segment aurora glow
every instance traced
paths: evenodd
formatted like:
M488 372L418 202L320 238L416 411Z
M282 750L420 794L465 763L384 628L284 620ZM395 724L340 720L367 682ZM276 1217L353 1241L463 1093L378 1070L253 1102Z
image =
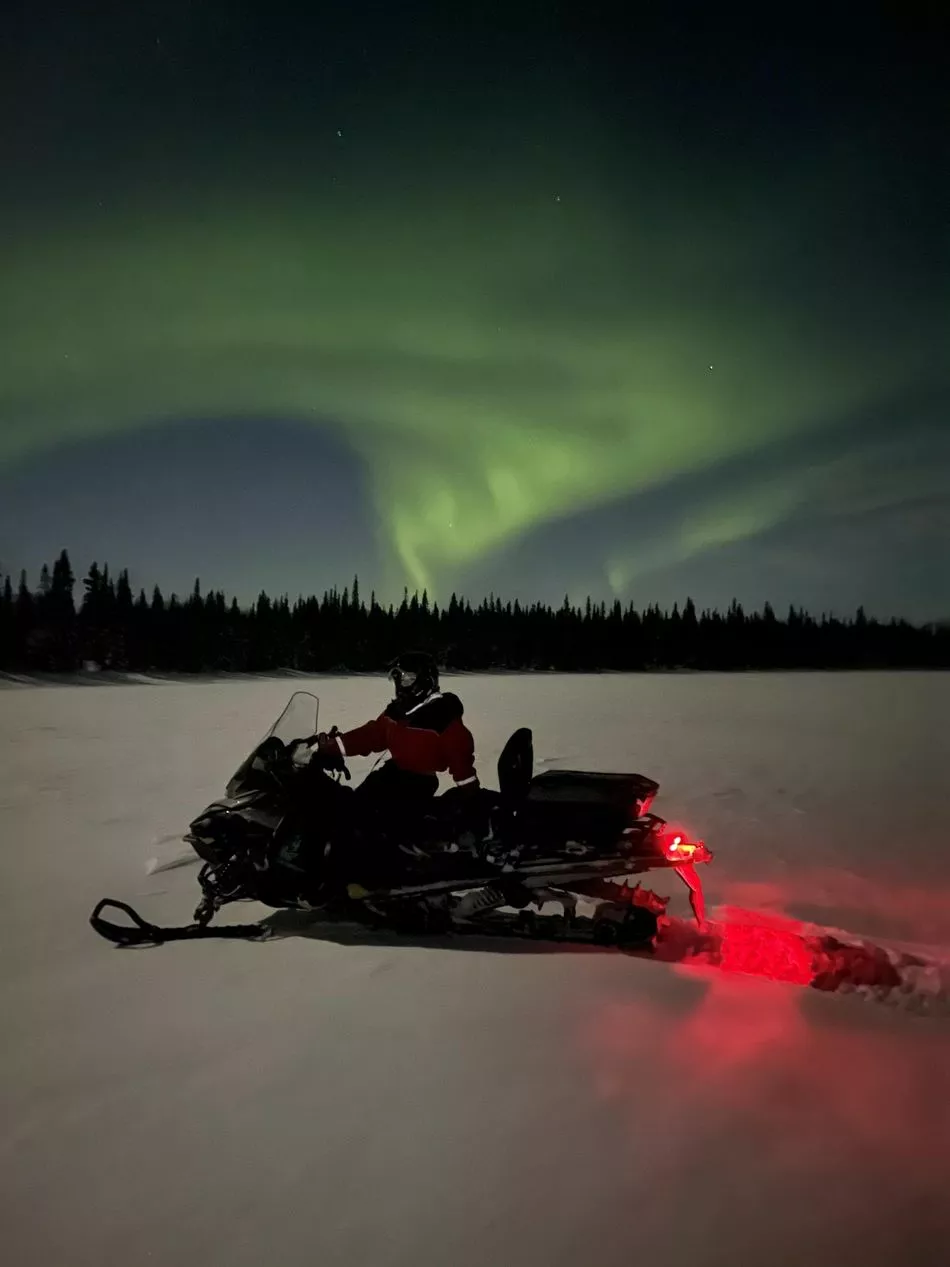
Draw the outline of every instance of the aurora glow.
M591 70L558 77L571 60L567 34L549 71L476 97L497 49L472 71L450 39L434 72L417 59L400 77L408 36L393 51L373 34L367 56L381 71L372 88L308 91L298 83L293 105L271 101L253 127L191 102L174 128L154 121L177 82L160 57L146 86L149 124L138 143L117 109L117 86L99 90L80 73L69 80L77 99L97 98L108 136L85 161L59 136L45 160L43 179L71 186L66 200L27 184L5 217L2 271L5 301L0 329L0 470L47 450L168 420L247 416L329 421L365 463L381 544L409 585L442 589L462 570L549 524L709 472L709 488L649 541L597 542L590 575L627 594L644 573L756 535L842 494L828 472L862 467L898 433L855 439L855 422L926 387L944 396L920 421L927 437L902 489L912 498L922 478L944 506L950 490L934 473L947 397L947 284L918 242L930 213L909 211L895 179L914 159L861 118L866 105L824 100L821 78L796 118L794 92L778 93L791 117L767 125L744 118L741 85L720 85L717 114L698 92L683 136L669 113L661 69L649 62L644 100L618 98L611 121ZM254 44L246 14L231 51L194 51L194 37L162 7L117 48L157 39L192 91L220 57L238 77L266 58L266 83L278 83L286 43ZM361 56L349 50L319 64L343 83ZM715 474L765 461L754 476L721 480ZM531 49L530 31L512 46Z

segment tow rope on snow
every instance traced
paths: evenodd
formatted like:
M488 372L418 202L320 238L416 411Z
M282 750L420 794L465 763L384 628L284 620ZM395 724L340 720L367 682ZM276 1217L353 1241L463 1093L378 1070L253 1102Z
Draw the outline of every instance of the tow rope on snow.
M146 920L130 905L121 901L105 898L97 904L90 918L91 927L104 938L121 947L160 945L168 941L216 938L263 940L269 935L268 929L260 924L250 924L210 927L197 924L175 927L164 927L153 924ZM132 923L116 923L103 917L102 911L110 907L122 912Z

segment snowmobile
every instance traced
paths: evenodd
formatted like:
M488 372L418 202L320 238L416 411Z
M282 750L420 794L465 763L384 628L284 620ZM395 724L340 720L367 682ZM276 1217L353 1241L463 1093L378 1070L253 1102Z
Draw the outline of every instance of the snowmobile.
M523 727L510 736L497 763L498 791L482 788L461 804L453 791L433 796L410 824L386 841L385 806L367 816L342 757L322 758L315 749L320 701L308 692L295 692L279 718L230 779L225 793L192 821L184 837L203 862L198 877L202 895L189 930L200 936L223 905L250 899L272 907L348 915L371 925L432 931L515 931L530 934L546 903L559 903L564 936L603 944L644 946L653 942L667 901L628 882L630 877L652 869L673 870L686 885L696 922L702 927L705 916L702 886L695 866L713 858L706 846L649 811L659 784L639 774L552 770L535 775L532 731ZM93 912L93 927L116 942L167 939L123 904L106 900ZM375 835L375 858L385 860L355 883L350 860L358 857L367 832ZM118 905L137 922L138 932L112 925L101 916L105 905ZM593 908L593 914L577 917L578 904Z

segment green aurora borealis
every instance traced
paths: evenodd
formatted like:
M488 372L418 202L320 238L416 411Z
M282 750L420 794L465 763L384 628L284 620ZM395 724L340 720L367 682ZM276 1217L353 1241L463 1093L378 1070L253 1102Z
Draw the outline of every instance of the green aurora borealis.
M774 530L797 511L842 499L897 501L910 490L943 497L948 483L921 439L921 462L903 463L889 490L849 486L843 475L899 443L901 427L860 438L862 416L947 383L947 261L923 252L906 184L918 171L899 142L857 107L835 111L814 130L788 124L773 148L732 97L715 129L700 104L683 130L664 116L662 74L642 111L635 101L611 120L594 92L542 82L503 88L475 109L461 87L442 113L426 105L442 89L417 69L398 96L399 76L355 104L321 105L286 129L279 108L243 137L216 116L199 145L175 142L153 125L137 150L118 115L111 159L96 156L97 137L78 133L57 151L74 193L66 200L25 187L4 215L0 336L0 471L65 445L172 420L243 416L313 419L337 429L365 466L380 541L408 584L442 591L457 571L556 521L710 472L709 489L648 539L593 542L591 572L625 595L642 573ZM846 437L819 461L808 445ZM147 91L160 101L162 65ZM791 444L800 457L768 461ZM926 444L941 432L929 414Z

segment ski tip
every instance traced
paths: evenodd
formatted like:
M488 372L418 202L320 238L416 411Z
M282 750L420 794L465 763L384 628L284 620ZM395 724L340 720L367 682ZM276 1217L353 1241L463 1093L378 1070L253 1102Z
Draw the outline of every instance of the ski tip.
M146 920L127 903L114 899L105 898L98 903L89 918L89 923L98 934L118 947L161 945L171 941L206 939L235 939L255 941L267 940L270 930L264 924L234 925L212 928L195 923L180 927L161 927ZM104 917L103 912L111 907L124 915L130 923L118 923Z
M162 939L160 929L146 921L128 904L114 899L104 898L96 905L89 919L90 924L99 935L119 946L150 944L159 944ZM105 918L102 912L109 908L114 908L124 914L132 924L119 924Z

